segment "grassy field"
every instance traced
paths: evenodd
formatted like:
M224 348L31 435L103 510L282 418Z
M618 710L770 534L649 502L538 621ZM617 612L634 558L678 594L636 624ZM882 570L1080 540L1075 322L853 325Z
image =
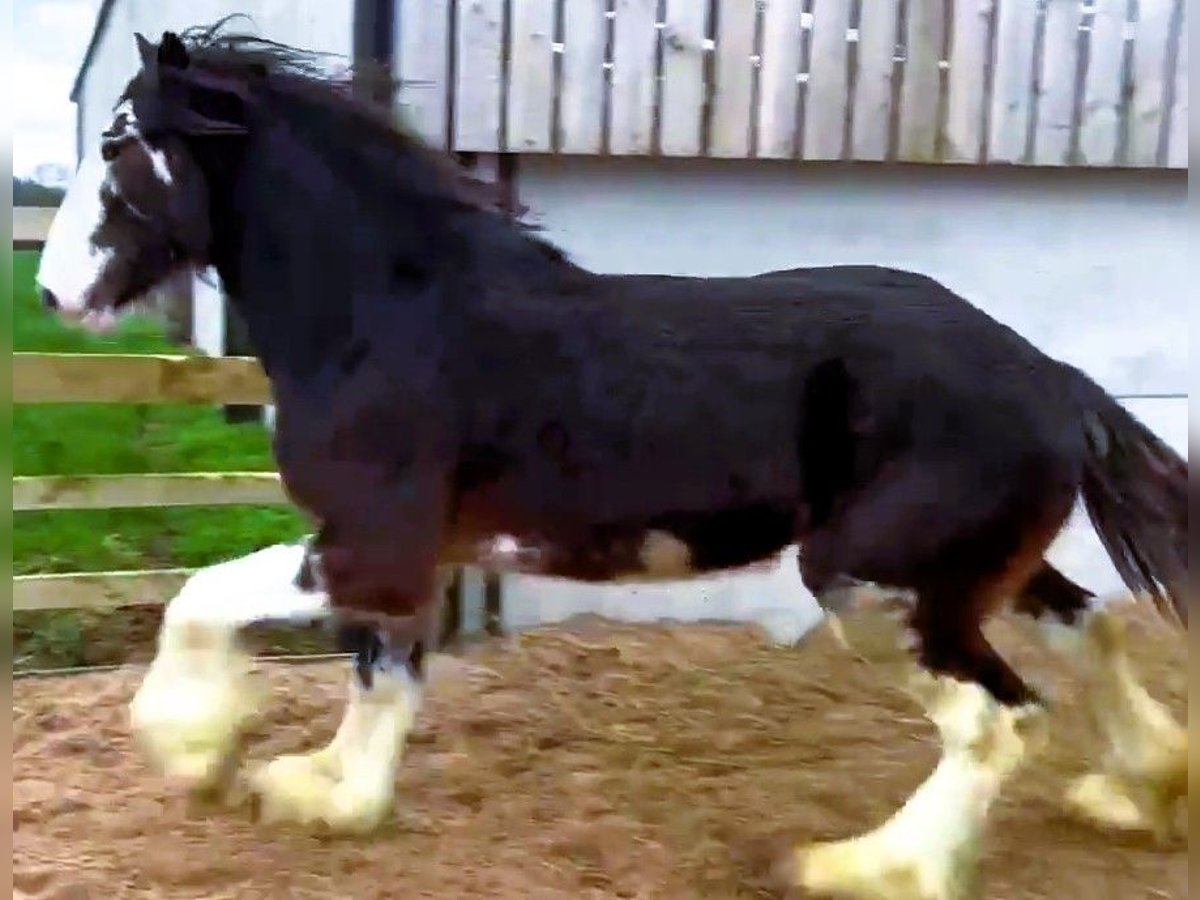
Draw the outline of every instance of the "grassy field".
M13 408L13 475L242 470L273 470L268 433L259 425L226 425L219 408L146 405L65 404L18 406ZM304 533L305 522L289 507L204 507L169 509L26 512L13 514L13 574L203 565ZM14 635L17 665L75 665L112 662L128 641L136 644L158 618L152 613L27 614L16 617ZM37 253L14 253L12 309L14 350L64 352L181 352L166 343L159 328L147 319L128 321L116 335L100 339L63 325L41 310L33 287Z

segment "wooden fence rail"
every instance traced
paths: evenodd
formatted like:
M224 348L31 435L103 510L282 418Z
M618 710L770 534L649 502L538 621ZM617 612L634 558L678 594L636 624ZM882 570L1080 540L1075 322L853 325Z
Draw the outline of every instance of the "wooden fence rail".
M50 476L21 476L13 478L13 511L78 509L171 507L200 505L258 505L281 504L288 502L276 472L190 472L177 473Z
M44 241L52 219L55 212L55 208L37 207L13 207L13 241L14 249L30 249L40 246Z
M236 357L219 358L161 355L19 353L13 354L13 403L32 404L77 402L214 404L270 402L269 385L256 359ZM17 476L13 480L13 511L247 504L282 504L287 502L276 472L198 472L102 475ZM24 575L14 577L13 610L31 610L110 607L162 603L177 590L191 569Z
M69 403L84 402L206 404L223 403L254 404L271 402L270 385L257 360L250 357L216 357L155 354L141 355L64 353L13 353L13 381L14 403Z
M272 402L269 382L256 359L248 357L20 352L13 354L12 381L14 404L95 403L262 404ZM277 472L205 472L18 476L13 479L13 511L241 505L281 505L289 503ZM175 594L194 568L19 575L13 578L13 611L100 609L162 604ZM479 631L495 632L499 626L498 597L479 572L467 567L448 581L441 634L445 637ZM18 208L14 208L14 248L42 246L55 210Z
M1187 168L1187 0L557 0L399 0L399 108L428 140L456 151L735 157L956 163Z
M82 402L215 404L270 402L269 382L254 358L159 355L16 353L13 362L13 402L17 404ZM280 505L289 503L277 472L189 472L173 473L18 476L13 479L13 511L240 505ZM13 578L13 611L103 609L165 603L195 569L170 569L21 575ZM448 584L442 636L498 629L498 613L487 609L498 604L476 572L459 572Z

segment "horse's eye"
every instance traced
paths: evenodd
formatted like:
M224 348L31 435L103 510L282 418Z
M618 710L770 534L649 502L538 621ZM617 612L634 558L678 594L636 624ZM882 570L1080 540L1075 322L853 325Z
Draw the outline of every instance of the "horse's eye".
M116 141L106 141L101 144L101 153L102 159L106 162L111 162L116 159L120 152L120 142Z

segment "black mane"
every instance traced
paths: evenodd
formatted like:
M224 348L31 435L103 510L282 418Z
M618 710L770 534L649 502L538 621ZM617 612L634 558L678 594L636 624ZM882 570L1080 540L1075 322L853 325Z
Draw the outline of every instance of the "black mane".
M442 193L450 206L499 214L509 219L509 223L536 243L541 252L550 259L565 260L567 256L558 248L533 236L542 227L519 219L528 207L513 205L501 185L476 178L453 158L429 147L418 137L398 125L393 107L372 100L381 96L392 97L400 82L383 66L372 60L353 62L340 54L304 49L251 34L225 30L230 20L249 17L241 13L227 16L210 25L192 26L177 35L188 51L191 64L211 73L229 76L245 82L264 80L274 89L302 96L325 107L354 130L367 133L376 147L390 145L400 166L404 159L418 158L440 176L432 187Z

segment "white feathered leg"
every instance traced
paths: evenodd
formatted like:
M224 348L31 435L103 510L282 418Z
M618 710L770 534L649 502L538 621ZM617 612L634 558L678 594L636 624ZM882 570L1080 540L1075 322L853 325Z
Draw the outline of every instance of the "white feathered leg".
M1184 836L1179 814L1188 797L1188 733L1162 704L1151 697L1136 677L1126 649L1126 624L1119 616L1097 604L1081 614L1073 626L1048 616L1039 621L1048 644L1077 664L1085 685L1079 697L1104 745L1103 756L1099 770L1082 776L1068 788L1066 799L1069 808L1091 822L1116 829L1149 831L1166 844Z
M933 772L889 819L865 834L845 840L797 846L783 862L781 873L791 885L806 889L807 896L853 900L962 900L975 895L982 836L992 807L1007 782L1044 735L1044 712L1036 704L1015 709L1000 705L979 684L929 673L912 660L913 639L903 624L908 599L902 593L884 592L862 598L848 623L882 625L840 634L839 641L873 665L899 658L909 688L939 732L943 754Z
M816 896L878 900L956 900L973 895L982 833L995 799L1027 754L1026 722L1041 716L1037 708L1015 711L997 704L980 686L950 678L921 675L917 692L942 739L942 757L932 774L891 818L871 832L852 839L797 848L792 866L795 882Z
M190 577L166 608L156 655L130 704L131 731L156 769L193 792L209 792L224 786L241 734L258 713L266 692L253 676L250 656L239 646L238 631L254 622L295 622L320 620L329 614L328 598L322 591L299 588L295 580L305 559L306 547L304 543L271 546L248 555L199 570Z
M396 770L420 705L423 676L423 648L420 642L391 649L385 636L372 632L358 635L357 661L350 679L348 700L343 719L329 745L311 753L280 756L272 760L249 778L252 793L257 797L258 818L265 823L289 822L307 826L322 825L337 833L367 833L381 824L392 808Z

